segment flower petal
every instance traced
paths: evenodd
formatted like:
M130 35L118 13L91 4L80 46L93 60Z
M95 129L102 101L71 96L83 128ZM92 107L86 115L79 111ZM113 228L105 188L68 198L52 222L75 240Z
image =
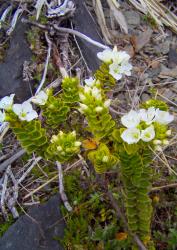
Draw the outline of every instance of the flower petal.
M129 128L125 130L124 130L122 134L121 133L121 138L126 142L129 144L137 143L140 139L141 138L140 134L140 130L136 128Z
M14 104L12 107L13 112L17 115L20 115L22 111L22 104Z
M141 139L146 142L148 142L154 139L155 135L155 133L154 126L152 125L146 128L146 129L141 131Z
M158 109L157 108L156 113L155 121L161 124L165 124L165 125L173 121L174 120L174 116L169 113L170 112L164 111Z
M121 119L122 124L126 127L129 128L134 128L139 125L140 121L140 117L138 113L139 112L137 112L133 110L131 110L128 114L124 115Z
M26 118L25 120L28 121L28 122L33 120L38 117L38 115L36 111L34 110L30 111L32 112L27 113Z

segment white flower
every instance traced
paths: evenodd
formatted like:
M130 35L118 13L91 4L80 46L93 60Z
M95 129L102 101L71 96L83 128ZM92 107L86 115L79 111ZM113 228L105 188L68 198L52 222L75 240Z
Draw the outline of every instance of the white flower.
M146 128L146 129L141 131L141 139L146 142L148 142L152 140L153 138L154 140L155 134L154 126L152 125Z
M155 119L156 113L156 109L154 107L150 107L150 108L147 109L149 110L143 109L141 109L139 110L140 118L142 121L146 122L147 125L150 125Z
M104 105L104 107L108 108L109 107L111 103L111 99L109 99L105 101L103 105Z
M96 81L93 77L89 77L91 78L85 79L85 81L86 85L90 87L93 87L95 85Z
M109 158L108 156L103 156L102 161L103 162L105 163L108 162Z
M122 124L126 127L129 128L134 128L139 125L140 121L140 117L138 113L136 111L132 110L128 113L129 114L124 115L121 119Z
M111 63L113 64L109 65L109 72L116 80L120 80L122 78L122 74L120 70L120 65L116 63Z
M33 103L41 105L45 105L48 99L48 95L43 91L40 91L39 94L33 97L32 100Z
M99 113L100 112L103 110L103 107L99 106L95 108L95 111Z
M27 101L23 102L25 103L19 104L14 104L12 108L14 113L18 116L20 120L24 121L27 120L25 121L30 121L38 117L38 115L36 111L34 110L33 109L31 104Z
M1 111L0 112L0 123L3 123L5 120L5 113Z
M82 143L80 141L76 141L74 144L75 147L80 147Z
M140 130L136 128L129 128L125 130L124 131L121 135L121 138L126 142L129 144L137 143L140 139L141 138L140 134Z
M15 94L11 94L10 96L6 96L1 99L0 104L0 109L8 110L12 108L13 102L13 101Z
M157 108L156 113L155 121L161 124L164 124L165 125L173 121L174 120L174 116L169 113L170 112L164 111L158 109Z
M97 99L101 99L102 98L101 95L101 90L96 87L93 87L92 92L92 96L96 98Z
M117 51L117 49L118 48L114 47L113 52L113 59L112 57L113 61L114 62L119 64L126 63L129 61L130 57L128 53L124 51Z
M86 99L85 95L84 95L81 93L79 93L80 100L83 101Z
M126 64L122 64L120 67L120 70L121 74L126 74L124 75L130 76L131 75L132 65L129 63L124 63Z
M112 61L113 55L113 50L109 49L106 49L102 52L97 53L97 57L102 61L106 63L108 63Z

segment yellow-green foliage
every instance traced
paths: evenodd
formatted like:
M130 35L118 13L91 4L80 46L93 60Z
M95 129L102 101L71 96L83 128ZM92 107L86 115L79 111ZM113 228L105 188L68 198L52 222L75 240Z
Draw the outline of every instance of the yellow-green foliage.
M106 171L110 169L118 162L118 158L116 156L112 155L109 149L106 145L102 143L102 144L99 145L98 149L97 149L93 151L89 152L88 157L89 159L93 164L95 171L99 174L105 173Z
M141 108L142 107L146 109L150 108L151 107L152 107L158 108L163 111L168 111L168 105L164 102L160 100L156 99L151 99L141 104Z
M110 114L105 109L105 111L98 114L99 113L94 112L94 110L93 109L92 114L90 111L90 115L86 115L88 122L89 126L89 130L92 132L95 137L96 138L101 139L107 136L111 133L114 126L115 126L115 122L112 118Z
M46 134L46 130L43 128L41 128L41 124L39 120L34 120L29 122L16 120L14 120L10 122L10 126L20 142L22 146L28 153L32 153L34 152L41 156L43 156L47 146L48 146L48 142Z
M72 104L79 101L79 79L77 78L73 78L67 77L63 79L62 84L63 95L62 96L63 101L66 103Z
M58 96L54 97L52 93L49 93L47 102L43 108L43 115L46 119L46 123L50 126L54 128L56 128L64 122L66 121L68 113L70 110L70 109L66 103Z
M76 133L74 132L67 133L63 133L61 130L58 135L53 135L51 141L51 142L46 151L46 153L45 155L47 159L51 159L52 160L62 162L60 163L66 162L72 159L72 157L76 155L80 151L80 147L81 143L80 142L76 140Z
M147 242L148 249L154 249L152 243L150 239L151 238L150 231L150 227L152 212L151 200L148 194L151 188L151 171L150 164L152 157L151 151L146 147L142 145L138 147L138 146L134 144L130 145L121 142L120 134L120 130L114 130L113 134L114 142L114 146L116 151L120 158L121 174L124 186L125 201L127 218L129 227L132 232L137 234L144 242L148 241Z
M86 117L88 124L88 130L93 134L96 139L102 139L109 136L112 132L113 129L115 125L115 121L113 120L111 115L109 113L109 108L105 105L105 101L106 99L101 89L96 87L94 87L89 89L89 90L85 92L85 89L80 89L80 94L83 96L81 101L83 105L87 108L83 109L81 105L82 112ZM96 94L92 94L96 92L98 93Z
M112 88L115 85L116 81L113 76L109 74L109 64L105 63L103 63L100 67L95 73L95 78L100 81L104 89L108 90Z

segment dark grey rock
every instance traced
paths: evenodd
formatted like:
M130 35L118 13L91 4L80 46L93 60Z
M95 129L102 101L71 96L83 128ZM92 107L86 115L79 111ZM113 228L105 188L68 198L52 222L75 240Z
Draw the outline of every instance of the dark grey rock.
M74 26L75 24L75 29L79 31L93 39L99 42L104 44L104 43L98 33L96 25L86 7L85 2L86 1L80 0L75 0L76 6L76 11L73 20ZM82 39L76 38L82 52L83 56L87 63L90 70L93 71L97 70L100 64L100 62L97 57L97 53L104 50L100 48L93 45Z
M177 46L176 45L172 47L171 46L168 56L168 64L169 68L172 68L176 66L177 64Z
M15 29L10 40L10 45L8 49L5 57L4 62L0 63L0 97L11 94L11 93L15 93L18 101L26 100L26 99L30 97L31 93L30 90L29 83L23 81L23 65L24 61L29 61L31 58L32 54L29 48L29 44L27 42L25 37L25 33L27 30L27 25L22 23L19 21L17 24Z
M141 19L140 18L140 14L138 12L131 10L130 11L126 11L122 13L125 15L126 21L128 25L137 26L141 25L140 24Z
M29 216L25 215L21 216L8 230L0 240L0 250L63 250L63 246L59 245L58 241L54 240L54 237L61 238L63 237L64 229L65 225L59 208L59 199L58 194L49 200L46 204L42 205L36 205L28 211Z

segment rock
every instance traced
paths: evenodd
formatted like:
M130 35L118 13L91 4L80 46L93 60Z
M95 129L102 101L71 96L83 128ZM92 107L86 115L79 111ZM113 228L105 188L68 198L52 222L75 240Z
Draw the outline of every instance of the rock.
M160 67L158 68L153 68L148 72L149 76L149 78L153 78L158 76L161 70Z
M143 103L144 102L150 99L150 95L146 93L144 93L141 95L141 99Z
M159 54L160 53L165 55L166 53L167 55L170 49L170 45L171 41L169 40L167 40L163 42L158 44L159 45L154 46L154 49L157 54Z
M138 12L134 11L130 10L132 11L127 11L123 12L124 15L127 23L128 25L139 26L140 24L140 16Z
M75 24L75 29L95 40L103 44L104 44L101 38L98 33L97 29L96 24L93 20L88 10L87 9L85 4L83 0L75 0L76 6L76 11L73 20L74 26ZM90 70L93 71L97 70L100 64L100 62L97 57L97 53L103 50L103 49L91 44L84 40L77 37L76 38L77 40L83 55L87 63Z
M59 241L54 240L54 237L61 238L63 237L64 228L65 226L59 207L59 199L58 194L49 200L46 204L40 205L36 205L31 208L28 213L29 216L25 215L21 216L8 230L3 236L0 240L0 250L63 250L63 247L57 242Z
M0 97L11 94L11 93L15 93L18 101L20 101L25 100L31 96L30 87L29 88L29 83L23 81L22 71L23 69L23 64L25 60L29 61L32 55L32 54L29 48L29 44L27 42L25 38L25 33L27 29L27 25L22 23L19 21L17 24L10 41L10 45L7 51L7 53L5 57L4 62L0 63Z
M173 46L175 47L171 47L168 55L168 65L170 68L174 68L177 64L177 46Z
M161 70L159 76L161 78L166 78L171 77L176 78L177 76L177 65L175 68L171 69L167 68L165 65L161 64Z

